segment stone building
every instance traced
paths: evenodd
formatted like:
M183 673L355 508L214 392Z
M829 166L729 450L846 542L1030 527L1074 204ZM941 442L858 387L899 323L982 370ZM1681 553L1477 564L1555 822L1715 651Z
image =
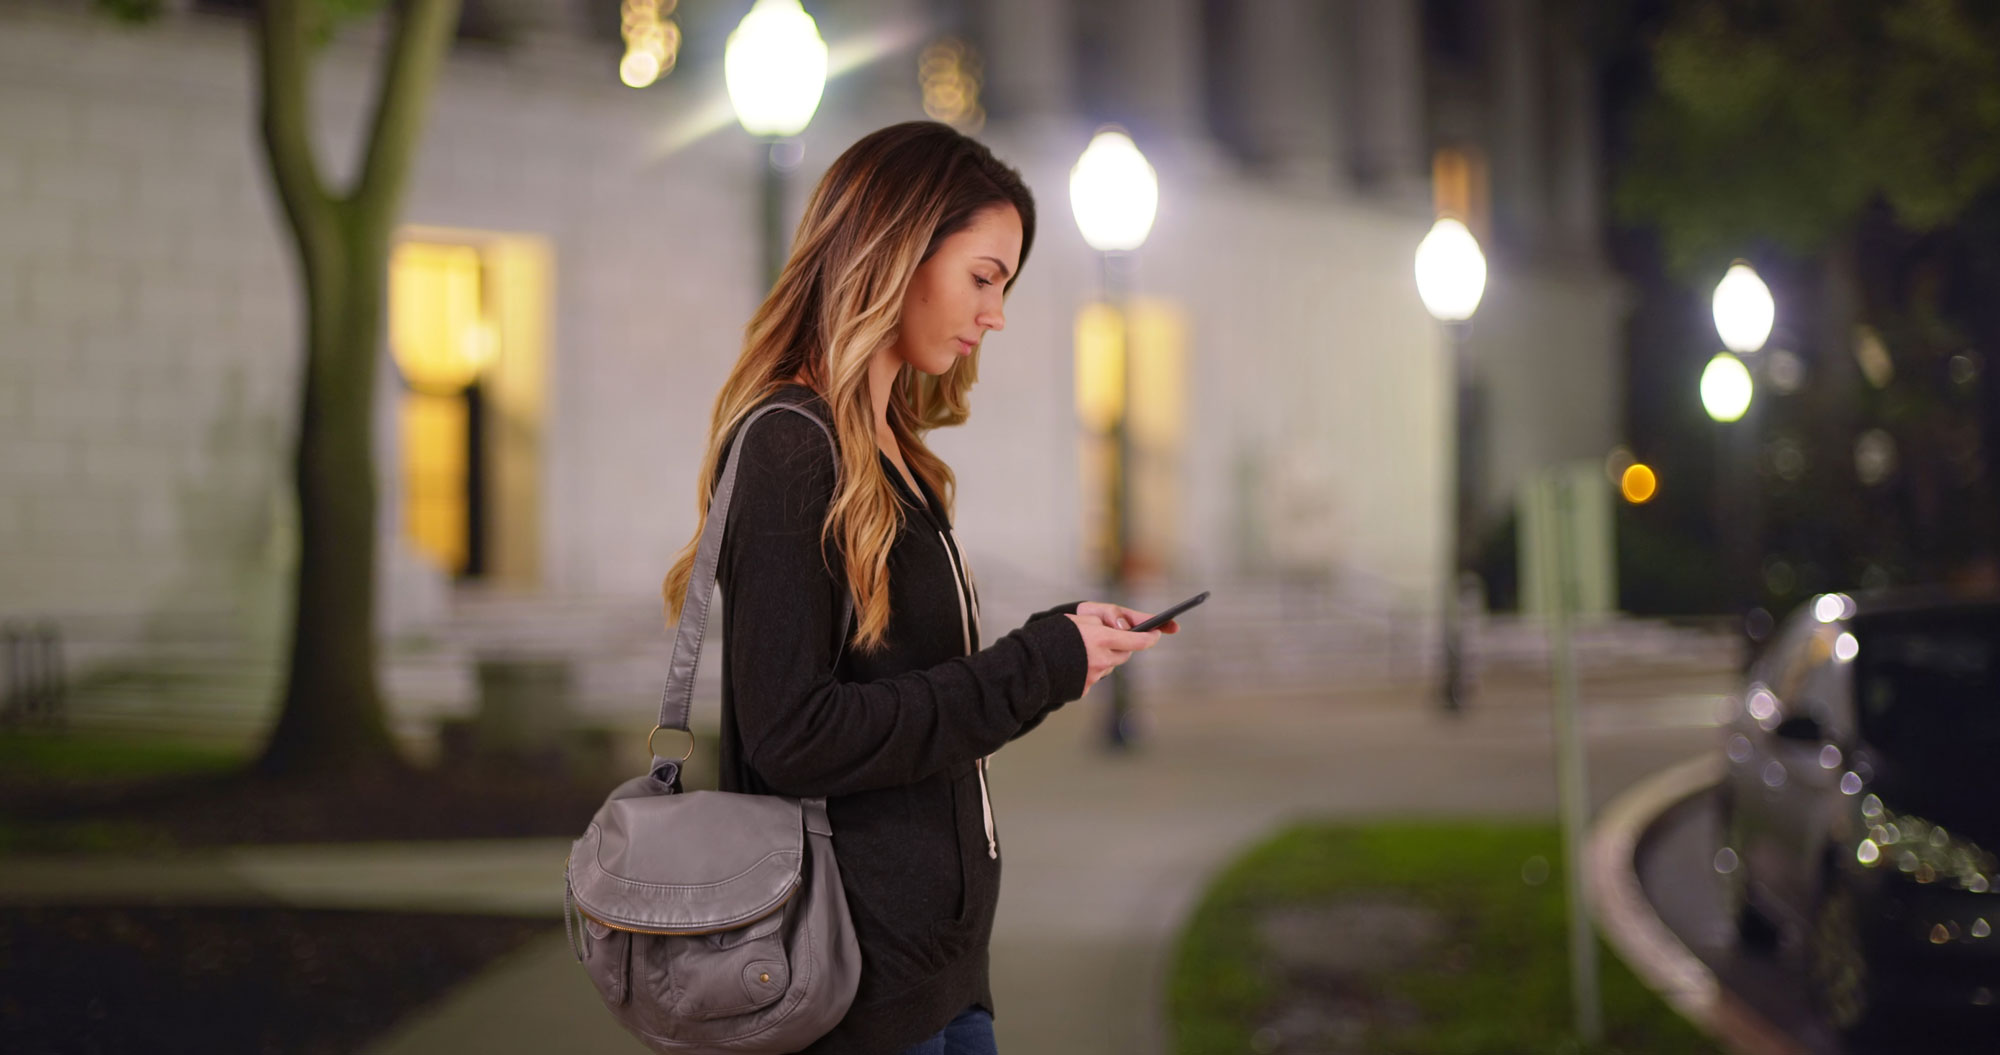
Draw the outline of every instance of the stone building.
M1469 348L1485 386L1481 509L1498 516L1528 467L1600 454L1616 443L1621 297L1597 247L1602 213L1591 64L1545 0L1008 0L808 0L837 65L789 183L791 220L812 180L845 145L876 126L925 115L916 55L930 42L955 36L978 60L983 139L1024 172L1041 205L1040 235L1002 332L986 342L971 424L933 441L960 474L960 530L988 592L988 625L1089 590L1096 496L1076 407L1078 318L1099 295L1099 263L1069 216L1067 170L1101 122L1128 127L1159 173L1161 205L1152 237L1128 262L1134 293L1156 328L1159 434L1142 496L1143 540L1162 595L1184 584L1218 589L1217 630L1269 598L1271 580L1310 581L1327 610L1425 625L1444 586L1451 399L1448 351L1411 282L1411 255L1443 196L1486 241L1492 276ZM498 605L514 623L596 630L578 609L619 612L641 652L657 653L657 583L693 525L693 472L712 399L757 299L758 149L732 121L721 81L721 44L748 1L681 4L679 65L645 91L619 84L616 3L469 0L465 31L440 81L411 183L386 345L473 341L479 386L475 449L464 399L384 362L379 419L384 632L413 648ZM125 28L78 1L0 3L0 605L6 617L55 619L70 629L72 664L154 646L192 628L265 665L282 646L292 553L289 469L301 350L295 269L254 133L254 65L241 3L179 0L153 25ZM335 41L319 66L316 141L331 173L348 170L372 90L377 34L363 26ZM469 465L481 467L477 501L466 500Z

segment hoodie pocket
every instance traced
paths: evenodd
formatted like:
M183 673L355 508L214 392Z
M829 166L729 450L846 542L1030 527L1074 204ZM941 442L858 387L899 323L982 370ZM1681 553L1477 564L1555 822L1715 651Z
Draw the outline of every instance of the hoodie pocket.
M969 765L951 781L957 886L959 894L954 917L937 925L936 936L943 952L952 959L976 939L982 939L990 929L997 898L999 861L989 857L985 828L985 806L976 765Z

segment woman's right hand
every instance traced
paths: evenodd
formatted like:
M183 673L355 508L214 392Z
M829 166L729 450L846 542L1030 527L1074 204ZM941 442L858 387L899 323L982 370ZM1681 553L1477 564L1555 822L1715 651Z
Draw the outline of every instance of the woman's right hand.
M1095 616L1070 614L1066 616L1076 624L1082 635L1088 658L1088 668L1083 695L1087 695L1090 687L1137 652L1147 650L1160 639L1162 633L1158 630L1140 633L1108 626Z

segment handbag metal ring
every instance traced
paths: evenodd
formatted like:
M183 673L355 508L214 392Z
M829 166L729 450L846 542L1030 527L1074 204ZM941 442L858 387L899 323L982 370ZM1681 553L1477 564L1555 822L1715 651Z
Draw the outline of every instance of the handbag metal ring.
M668 727L656 725L648 735L647 744L648 751L656 757L665 757L658 754L653 747L653 741L658 732L669 729ZM695 738L690 730L672 730L683 732L688 738L688 745L686 751L678 761L685 762L691 757L694 748Z

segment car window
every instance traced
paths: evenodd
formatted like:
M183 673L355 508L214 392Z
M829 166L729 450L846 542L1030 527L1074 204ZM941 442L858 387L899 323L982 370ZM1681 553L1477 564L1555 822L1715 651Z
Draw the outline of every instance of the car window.
M1817 622L1802 608L1788 619L1773 638L1771 643L1752 668L1752 678L1774 691L1783 674L1798 654L1812 624Z
M1861 729L1870 741L1892 752L1900 749L1953 754L1988 752L2000 745L2000 617L1988 615L1975 619L1935 616L1887 621L1861 630L1856 689Z
M1787 715L1803 715L1811 717L1830 727L1828 731L1842 736L1853 731L1849 720L1852 664L1837 661L1829 654L1804 670L1791 694L1780 696L1782 712Z
M1813 671L1826 663L1832 654L1833 641L1838 632L1834 627L1813 620L1800 626L1798 640L1782 659L1781 665L1767 684L1783 704L1789 704L1806 691L1806 680Z

